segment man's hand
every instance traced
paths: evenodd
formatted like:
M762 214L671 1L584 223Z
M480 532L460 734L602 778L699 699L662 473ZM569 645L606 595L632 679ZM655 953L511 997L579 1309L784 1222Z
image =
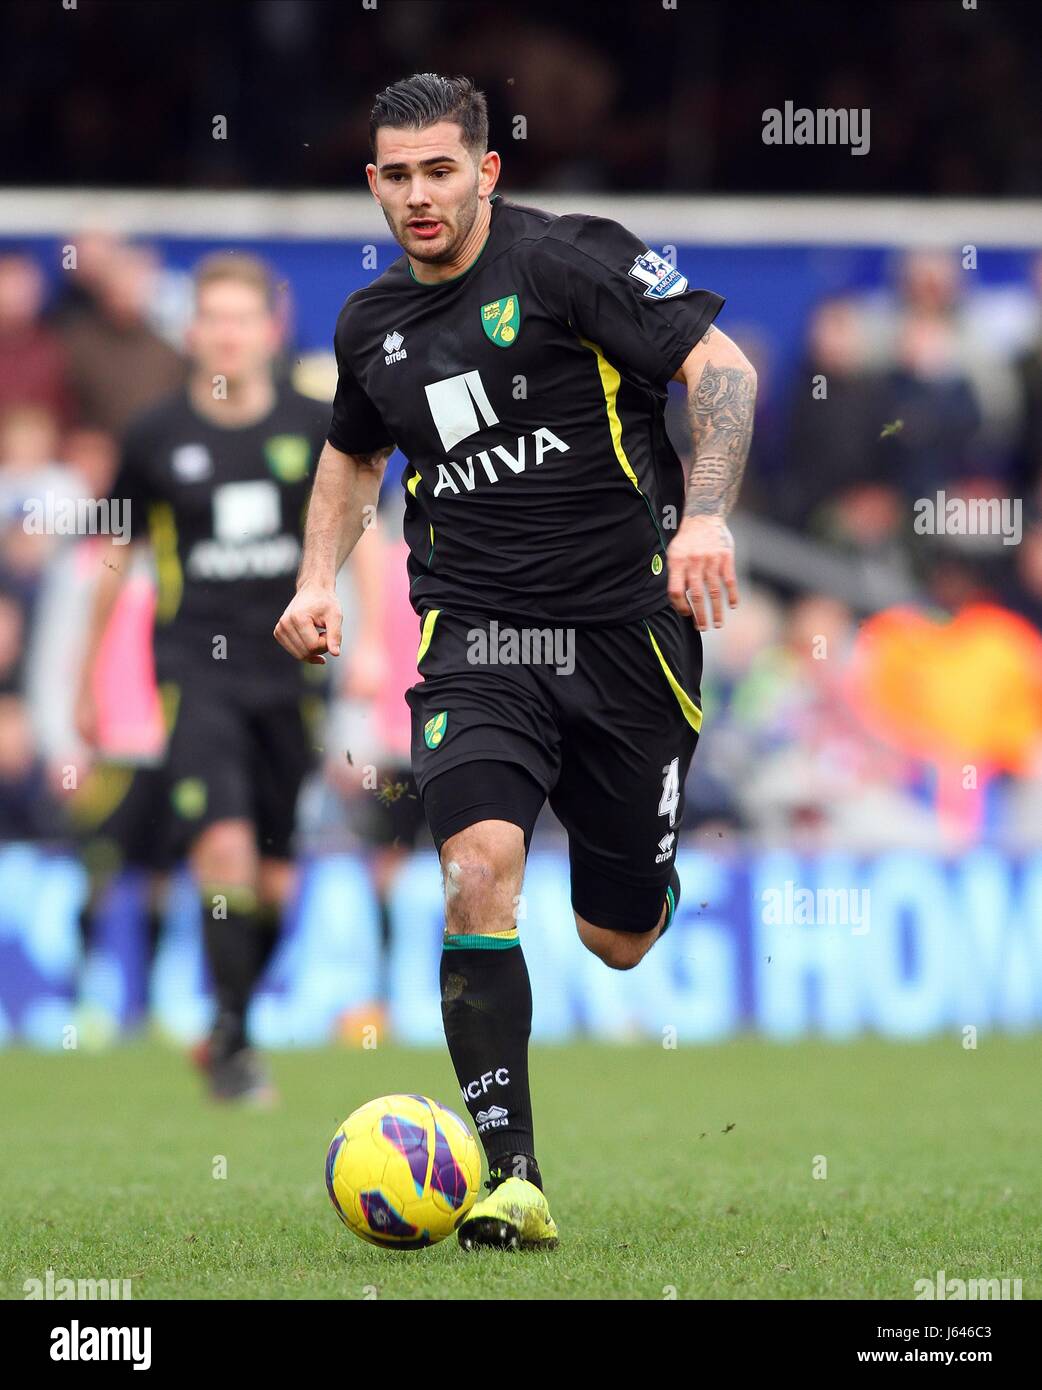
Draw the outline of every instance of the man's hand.
M708 589L712 610L714 627L722 627L724 615L722 596L725 588L730 608L736 607L739 601L734 559L734 541L723 517L716 514L685 517L668 549L668 591L672 606L686 617L693 611L700 632L708 629L705 594Z
M325 655L338 656L341 648L342 634L342 615L340 605L334 589L305 584L297 593L284 612L274 630L275 639L297 659L314 664L325 664Z

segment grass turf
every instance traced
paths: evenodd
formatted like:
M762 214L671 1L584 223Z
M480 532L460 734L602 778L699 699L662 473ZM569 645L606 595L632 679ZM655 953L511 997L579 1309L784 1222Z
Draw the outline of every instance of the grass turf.
M277 1055L272 1064L282 1103L268 1114L212 1106L180 1054L152 1041L101 1054L7 1052L0 1058L5 1133L0 1152L0 1296L20 1299L27 1278L132 1278L134 1298L912 1298L919 1277L1022 1278L1024 1299L1040 1295L1040 1038L986 1038L971 1052L953 1037L924 1043L772 1044L751 1038L708 1047L576 1045L534 1048L531 1064L539 1155L562 1242L554 1253L463 1252L453 1238L425 1251L384 1253L350 1236L337 1220L323 1186L323 1159L332 1131L356 1105L383 1092L422 1091L465 1113L444 1052L384 1047L371 1051L331 1049ZM212 1177L216 1155L227 1158L227 1178ZM827 1178L811 1176L818 1155L827 1159Z

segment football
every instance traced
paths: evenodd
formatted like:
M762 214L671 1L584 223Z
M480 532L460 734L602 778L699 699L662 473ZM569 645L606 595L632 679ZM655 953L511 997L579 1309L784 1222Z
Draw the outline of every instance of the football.
M466 1124L456 1113L421 1095L396 1094L374 1099L354 1111L337 1130L328 1149L325 1171L327 1191L337 1213L349 1230L369 1243L388 1249L414 1249L429 1246L451 1234L474 1203L481 1177L480 1147Z

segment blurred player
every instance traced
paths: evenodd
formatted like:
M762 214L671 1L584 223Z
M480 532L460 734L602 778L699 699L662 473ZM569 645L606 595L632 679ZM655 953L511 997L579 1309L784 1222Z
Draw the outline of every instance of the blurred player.
M446 931L441 969L442 1010L452 1063L489 1159L489 1197L476 1204L458 1231L462 1244L551 1246L557 1240L534 1151L527 1057L533 1003L515 916L535 818L547 798L569 836L572 903L582 943L614 969L634 967L672 920L680 887L674 865L685 778L700 726L701 627L723 621L724 599L737 603L732 537L724 520L737 495L751 435L756 373L735 345L711 325L724 301L712 292L690 289L683 275L614 221L580 214L559 217L508 203L495 193L500 157L487 149L486 101L468 81L423 73L381 93L371 116L370 188L405 256L346 302L336 332L339 379L328 443L316 474L298 591L275 630L288 651L312 663L340 651L341 625L333 579L357 540L392 445L404 451L411 600L421 619L420 682L412 688L413 766L446 880ZM694 457L686 491L662 421L668 383L674 378L688 386ZM502 629L549 634L553 660L500 656ZM685 513L667 554L661 508L673 504Z
M249 1001L270 957L294 879L290 856L297 793L313 761L302 672L271 643L270 614L288 600L300 558L303 517L311 469L326 433L328 413L314 401L276 382L273 366L280 342L278 295L267 267L252 256L230 253L210 256L195 273L196 306L188 337L192 366L188 387L136 418L127 431L113 497L129 510L130 538L151 543L156 573L155 668L170 731L162 787L164 825L156 830L177 853L187 849L200 894L206 951L218 1006L205 1063L215 1098L265 1100L272 1094L260 1061L248 1044L245 1022ZM126 545L109 544L93 607L78 704L78 727L88 742L96 735L92 675L113 606L129 566Z

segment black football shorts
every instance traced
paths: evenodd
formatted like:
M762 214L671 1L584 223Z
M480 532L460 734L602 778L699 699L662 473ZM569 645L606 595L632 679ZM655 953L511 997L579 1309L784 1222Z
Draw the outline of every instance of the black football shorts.
M684 784L700 728L701 637L691 620L666 607L645 618L604 628L552 628L430 610L422 617L418 668L423 679L406 693L412 713L413 770L436 845L479 819L504 819L523 827L527 848L535 816L546 798L568 834L573 908L586 922L611 929L645 933L657 924L672 869L684 806Z
M176 857L172 840L166 774L162 766L138 765L113 760L96 762L74 794L70 804L71 831L94 884L98 887L124 868L162 874L174 868Z
M166 763L174 844L185 850L207 826L223 820L244 819L253 822L259 854L265 858L290 858L299 789L315 762L314 734L319 696L298 694L295 688L280 693L243 679L184 671L176 682Z

